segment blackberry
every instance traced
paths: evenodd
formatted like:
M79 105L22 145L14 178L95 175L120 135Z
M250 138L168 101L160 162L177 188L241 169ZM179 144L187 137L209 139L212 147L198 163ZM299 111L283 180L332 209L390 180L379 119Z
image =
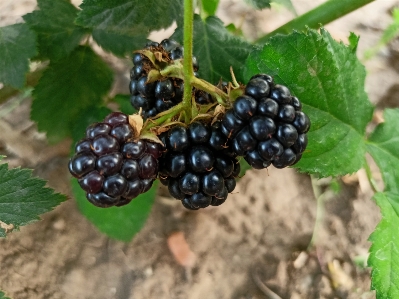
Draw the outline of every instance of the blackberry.
M69 160L69 168L70 172L78 181L81 187L86 193L87 199L93 204L99 207L121 206L129 203L132 199L145 192L150 188L154 180L158 174L158 158L161 156L162 148L159 144L144 140L135 140L133 128L129 125L128 115L119 112L115 112L108 115L103 122L93 124L88 127L86 131L86 137L77 143L75 147L75 155Z
M196 121L194 121L187 128L182 126L176 126L167 132L160 135L160 139L166 144L166 149L159 161L160 168L159 172L159 176L162 183L167 186L171 196L181 201L184 207L194 210L212 205L216 206L221 204L226 200L228 193L233 191L236 185L235 179L238 175L240 171L240 166L238 160L230 153L231 149L227 145L227 138L223 135L220 122L217 122L212 125Z
M310 127L310 121L307 115L301 111L302 107L301 103L297 97L292 96L287 86L276 84L271 76L264 74L257 74L252 77L246 86L244 95L238 97L233 104L233 108L227 111L221 121L221 131L228 140L224 142L230 146L230 152L243 157L255 169L265 168L272 164L277 168L283 168L294 164L298 162L306 148L308 141L306 134ZM211 140L224 139L219 136L214 136L212 132Z
M167 110L182 101L183 95L184 84L182 80L177 78L163 78L157 81L151 83L147 83L149 73L153 66L149 59L140 53L135 53L132 58L134 65L130 73L131 80L129 86L131 96L130 101L132 106L138 110L142 107L144 119L153 117L159 113ZM168 62L183 58L184 50L180 44L173 40L169 39L165 39L161 43L151 42L147 43L145 49L155 52L161 53L163 60ZM195 90L197 102L199 104L208 104L213 102L210 95L202 91ZM198 75L199 64L197 58L193 57L193 64L194 72Z

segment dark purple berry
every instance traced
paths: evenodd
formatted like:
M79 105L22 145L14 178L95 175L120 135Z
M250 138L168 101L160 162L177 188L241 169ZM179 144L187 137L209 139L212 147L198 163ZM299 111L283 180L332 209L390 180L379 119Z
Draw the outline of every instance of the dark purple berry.
M202 191L206 194L211 196L215 196L218 192L224 188L224 179L222 175L219 171L215 170L214 170L209 173L205 174L202 179Z
M257 150L259 154L263 159L267 161L272 160L277 156L279 156L283 153L284 149L280 142L279 143L276 139L272 138L272 139L265 141L259 143L257 149Z
M89 193L96 193L101 191L104 179L104 178L98 171L94 170L87 174L85 176L78 180L79 185L80 185L83 190Z
M125 191L127 187L127 181L123 176L119 174L115 174L115 175L107 177L104 181L103 186L104 192L110 196L113 197L118 197L124 194Z
M186 195L184 194L179 186L179 180L175 179L170 179L168 186L168 190L172 197L173 197L176 199L180 200L184 199Z
M276 137L279 142L285 147L289 147L294 144L296 140L298 137L298 133L294 126L293 126L289 124L281 124L277 129Z
M141 194L143 188L140 180L136 179L138 180L128 181L127 182L127 186L124 194L123 195L124 198L134 198Z
M137 87L137 91L143 96L148 98L153 96L153 95L155 88L155 82L147 83L147 76L144 76L139 79L138 80Z
M179 152L183 151L188 148L189 144L189 140L186 129L185 128L180 126L176 126L169 130L168 135L167 145L169 149Z
M200 187L200 180L199 176L195 174L190 172L186 172L179 180L179 186L181 191L186 194L191 195L198 192Z
M185 198L181 200L182 203L185 208L191 210L197 210L200 208L194 207L191 203L191 196L185 196L187 197L183 197Z
M169 100L173 97L175 96L173 85L172 81L169 79L165 79L167 80L156 82L155 91L155 97L165 100Z
M209 128L203 124L197 121L190 124L187 131L188 131L188 135L190 140L193 144L199 144L208 142L209 139L211 134Z
M234 140L235 141L236 141L241 149L245 152L253 150L256 146L257 145L257 141L254 137L250 132L250 127L246 126L238 133Z
M215 158L212 152L208 147L202 146L196 146L191 149L191 150L188 157L188 161L191 168L194 172L199 173L204 173L212 169Z
M83 139L77 143L75 147L75 152L78 153L87 151L91 151L91 144L90 140L87 139Z
M140 173L139 175L141 179L155 179L157 175L158 171L158 164L157 159L156 159L151 155L147 154L141 158L139 163L140 169Z
M100 193L87 193L86 198L94 205L98 207L105 208L115 206L119 201L119 197L112 197L103 192L98 192Z
M132 159L139 159L144 156L144 155L146 151L146 142L143 140L139 140L136 142L126 142L122 148L122 152L125 158Z
M139 177L140 172L140 168L137 160L129 159L125 159L121 168L120 172L126 179L130 181L137 180Z
M229 138L234 137L236 134L244 125L243 121L241 120L235 115L233 110L228 110L224 116L222 120L221 129L223 133L224 134Z
M236 182L235 178L225 178L224 183L226 188L228 192L229 193L230 193L234 190L236 186Z
M257 150L255 150L248 152L244 157L248 164L255 169L261 169L266 168L272 163L269 161L265 161L259 154Z
M69 162L69 169L71 173L74 177L79 178L94 170L95 168L96 158L92 153L88 152L77 153L74 157L73 156Z
M270 94L270 98L276 101L277 103L282 104L286 104L291 102L291 95L289 90L286 86L280 85L275 85Z
M193 194L190 198L191 207L192 206L195 208L204 208L210 205L212 198L201 192L200 192Z
M310 125L310 121L307 115L304 113L300 111L297 111L295 114L295 118L292 124L293 124L300 134L302 133L306 133L309 131Z
M233 105L235 115L241 119L242 120L248 120L255 115L257 108L257 103L255 99L249 96L247 96L243 95L243 96L238 97L235 101Z
M143 56L139 53L134 53L133 56L132 60L135 65L137 64L141 64L143 61Z
M248 83L245 89L245 94L250 96L254 98L256 100L260 100L261 98L268 97L270 92L270 88L269 83L265 80L259 77L257 78L251 79Z
M264 80L268 83L269 83L270 86L273 86L274 85L274 81L272 77L272 76L265 74L257 74L253 76L249 79L251 80L256 78L260 78Z
M296 111L301 111L302 107L302 105L298 98L296 97L292 97L291 101L291 105L293 106Z
M215 168L221 173L224 178L226 178L232 175L234 168L234 164L230 157L223 156L217 156L215 162Z
M227 145L227 137L222 132L219 128L216 128L212 127L212 130L211 135L209 140L209 144L214 150L219 151L225 149Z
M273 100L269 98L263 98L259 100L258 105L257 113L260 115L266 116L272 118L272 119L277 116L279 110L279 106L276 101Z
M166 159L165 164L166 171L168 175L174 178L178 177L178 176L186 170L186 162L185 155L183 154L175 154L170 156L169 155Z
M275 133L276 129L275 123L274 122L271 118L263 116L256 116L251 119L249 124L249 128L251 135L257 139L259 141L270 139L273 134Z
M282 121L287 122L289 123L293 121L295 117L295 110L293 106L289 105L281 105L278 114L278 118Z
M152 185L153 185L154 179L143 179L142 181L141 179L142 188L141 193L144 193L151 189Z
M114 126L110 133L110 135L116 138L120 144L123 143L127 142L130 139L134 137L134 133L132 128L130 125L126 124L119 124Z
M111 126L107 124L103 123L97 123L90 125L86 130L86 138L92 139L93 138L97 136L107 134L110 132L111 128Z
M108 176L111 175L116 174L121 168L123 161L123 157L121 153L119 152L115 152L105 155L104 155L98 158L96 164L96 168L99 172L100 174Z
M304 152L306 148L308 143L308 139L306 134L300 134L292 147L291 147L296 154L300 154Z
M277 168L282 168L290 166L296 161L296 156L294 152L289 148L288 148L286 149L285 149L281 156L275 158L272 162L273 166Z
M160 44L164 49L165 51L170 52L177 47L180 46L176 41L169 39L163 39Z

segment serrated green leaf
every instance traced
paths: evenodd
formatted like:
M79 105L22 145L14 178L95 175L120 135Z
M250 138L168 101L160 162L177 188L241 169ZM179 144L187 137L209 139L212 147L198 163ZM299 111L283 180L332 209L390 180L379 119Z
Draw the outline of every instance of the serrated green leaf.
M386 299L399 298L399 234L397 228L399 221L399 194L389 193L377 193L374 197L378 206L381 208L382 218L375 231L371 235L369 239L372 243L370 250L370 255L367 264L373 268L371 276L372 282L371 288L376 291L377 299Z
M252 52L248 59L245 75L247 79L258 73L267 73L274 76L276 82L287 86L295 96L299 98L303 104L303 110L309 117L312 123L311 128L308 134L309 144L307 149L299 163L294 166L302 171L317 174L323 177L341 175L357 171L363 164L366 147L364 140L365 128L372 116L373 108L364 90L365 70L350 47L333 40L329 33L322 28L320 34L314 30L310 30L306 33L295 32L289 35L278 35L271 38L269 42L260 50Z
M74 143L86 137L85 136L86 128L90 125L94 123L103 121L106 116L112 112L109 108L102 106L91 106L81 111L79 115L75 119L71 127L71 133Z
M105 50L111 52L116 55L122 57L128 53L132 52L134 50L143 48L147 40L147 35L145 30L141 33L131 35L114 33L100 29L94 29L93 32L93 38L97 43L100 46Z
M261 10L265 8L270 8L270 0L245 0L245 2L252 6L252 7L256 9Z
M118 103L119 105L119 110L124 113L130 115L137 112L138 111L134 108L133 107L130 102L130 95L118 94L111 100L114 102Z
M150 190L134 199L127 205L121 207L99 208L91 204L86 198L85 193L80 187L76 179L72 179L72 188L80 211L102 232L112 238L127 242L131 241L135 234L139 232L145 223L151 210L154 201L156 190L156 182Z
M7 164L0 164L0 221L9 225L13 225L14 229L18 229L19 227L36 221L40 219L39 215L51 210L65 200L65 196L54 192L54 190L45 187L46 182L38 178L32 177L32 171L28 169L23 169L19 168L9 169ZM2 235L4 235L4 229Z
M298 16L298 14L294 6L293 5L291 0L273 0L273 2L284 6L296 16Z
M219 82L220 78L231 81L230 70L230 66L232 66L238 81L242 81L243 77L242 74L245 61L249 54L255 47L242 39L231 34L224 26L223 22L216 17L212 16L203 21L198 15L195 15L194 22L194 34L193 38L194 46L194 54L197 58L200 64L199 74L201 78L215 84ZM183 30L180 26L171 37L181 42L183 41Z
M71 129L75 120L86 108L101 105L103 97L110 88L113 80L113 74L105 62L88 47L80 46L67 57L56 62L52 62L49 67L43 74L33 93L34 100L32 105L31 118L38 123L38 130L45 131L50 142L57 142L66 137L71 136Z
M353 52L355 53L357 49L358 43L360 39L360 36L359 36L352 32L350 32L350 36L348 37L349 45Z
M148 33L153 30L157 30L168 27L172 24L175 19L181 22L183 11L183 0L148 0L143 2L142 0L121 0L117 1L101 0L84 0L80 7L82 9L77 18L76 23L83 26L112 32L120 34L135 35ZM147 29L143 33L143 28Z
M391 191L399 194L399 127L399 109L386 109L384 112L384 122L378 125L368 140L367 149L372 156L379 167L382 174L385 187L385 191Z
M35 10L34 12L24 15L23 18L26 22L37 34L38 39L39 57L41 59L49 58L55 60L59 59L68 55L78 46L83 36L90 31L85 28L73 24L79 10L67 0L38 0L38 5L40 10Z
M5 293L4 292L0 290L0 299L12 299L8 297L7 297Z
M29 59L37 54L36 45L36 37L26 24L15 24L10 26L0 27L0 82L11 85L16 88L22 88L25 82L25 75L29 69Z
M219 0L201 0L201 7L204 12L209 16L215 15L219 2Z

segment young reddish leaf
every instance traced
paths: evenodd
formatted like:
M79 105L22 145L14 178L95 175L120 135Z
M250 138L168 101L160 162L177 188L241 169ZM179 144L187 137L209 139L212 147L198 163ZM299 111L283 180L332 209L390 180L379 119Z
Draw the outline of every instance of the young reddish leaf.
M29 69L29 59L37 54L36 45L36 37L26 24L16 24L4 27L0 27L0 82L11 85L16 88L22 88L25 82L25 75Z
M52 62L41 78L33 93L34 100L32 105L31 118L38 123L38 130L45 131L50 142L57 142L66 137L71 136L71 131L77 117L87 108L101 105L103 96L107 93L111 86L113 80L113 76L112 72L102 59L97 55L88 47L80 46L68 56L56 62Z
M301 160L295 166L304 172L320 174L320 176L341 175L355 172L363 165L366 148L364 140L365 128L372 116L373 108L364 89L364 84L366 72L353 51L355 45L347 46L334 40L327 31L321 29L320 34L314 30L309 30L305 33L295 32L289 35L275 35L261 50L255 51L248 57L245 75L247 79L258 73L266 73L272 75L277 83L285 85L302 101L304 112L308 115L312 123L311 128L308 134L309 144Z
M79 10L67 0L38 0L38 5L39 9L23 16L24 19L31 29L32 29L36 32L38 37L39 57L42 59L48 58L56 60L66 56L75 48L78 46L82 38L89 30L76 25L74 21Z

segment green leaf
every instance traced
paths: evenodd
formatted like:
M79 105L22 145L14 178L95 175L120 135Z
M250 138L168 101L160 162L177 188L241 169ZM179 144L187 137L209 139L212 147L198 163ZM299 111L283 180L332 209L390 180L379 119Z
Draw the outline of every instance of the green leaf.
M364 90L365 70L350 47L344 45L333 40L329 33L322 28L320 34L314 30L310 30L306 33L295 32L289 35L278 35L271 38L269 42L260 50L252 52L248 59L245 76L249 79L253 75L259 73L267 73L274 76L276 82L287 86L295 96L301 100L304 112L308 115L312 123L308 136L309 142L308 147L299 163L294 166L302 171L317 174L323 177L341 175L357 171L363 164L366 147L364 140L365 128L372 116L373 108Z
M202 10L209 16L215 15L219 2L219 0L201 0L201 2Z
M241 159L240 162L240 169L239 178L243 177L246 173L247 171L252 169L252 167L243 159Z
M119 110L124 113L130 115L137 112L137 110L133 108L133 107L130 102L130 95L118 94L111 100L114 102L118 103L119 105Z
M200 63L200 67L199 71L200 77L214 84L218 83L220 78L231 81L230 70L230 66L232 66L238 81L242 81L243 78L242 73L245 61L249 54L255 47L242 39L231 34L224 26L223 22L216 17L212 16L203 21L198 15L195 15L194 22L194 54ZM172 37L181 42L183 41L183 27L178 27Z
M145 30L141 33L131 35L125 34L113 33L113 32L100 29L94 29L93 32L93 38L97 43L100 46L105 50L111 52L116 55L122 57L134 50L143 48L147 40L147 35Z
M16 88L22 88L25 82L25 75L29 69L29 59L37 54L36 45L36 37L26 24L16 24L4 27L0 27L0 82L11 85Z
M298 14L294 6L293 5L291 0L274 0L273 2L284 6L296 16L298 16Z
M379 50L393 40L399 33L399 8L394 8L392 13L393 19L392 23L385 29L380 39L376 45L370 49L365 52L365 59L369 59L375 55Z
M31 118L38 123L38 130L47 132L47 136L50 142L57 142L66 137L71 136L71 129L75 120L82 112L86 108L102 104L102 98L110 88L113 80L113 74L105 62L88 47L80 46L70 54L71 55L56 62L52 62L41 78L33 93L34 100L32 105Z
M28 169L23 169L19 168L9 169L7 164L0 164L0 221L8 225L13 225L13 229L17 229L21 226L34 222L40 219L39 215L50 211L62 202L66 200L65 196L54 192L54 190L45 187L46 181L32 177L32 171ZM0 236L5 236L3 228L0 232Z
M6 297L6 294L2 291L0 289L0 299L12 299L8 297Z
M371 289L376 290L377 299L384 299L399 298L399 237L397 228L399 221L399 194L389 193L377 193L374 197L378 206L381 208L382 218L375 231L371 235L369 239L372 243L370 250L370 255L368 261L368 265L372 267L371 279L372 279Z
M73 179L72 184L72 188L80 211L102 232L112 238L127 242L131 241L134 235L140 231L149 215L154 201L156 190L156 184L147 192L134 199L127 205L121 207L99 208L91 204L86 198L85 193L80 187L76 179Z
M73 24L79 10L67 0L38 0L38 5L40 10L35 10L34 12L24 15L23 17L27 24L37 33L38 39L39 57L42 59L47 58L57 60L70 54L79 44L82 38L89 30Z
M245 2L252 6L252 7L256 9L261 10L265 8L270 8L270 0L245 0Z
M168 27L172 24L174 20L181 22L183 11L183 0L121 0L117 1L101 0L84 0L80 7L82 9L77 18L76 23L85 27L89 27L121 34L136 35L148 33L153 30L157 30ZM143 28L147 29L144 32Z
M382 174L385 187L385 191L392 191L399 194L399 153L398 149L399 139L399 109L386 109L384 112L384 119L385 121L377 126L374 131L368 139L367 150L372 156L379 167Z
M349 47L351 48L354 53L356 52L359 40L360 40L360 36L359 36L352 32L350 32L350 36L348 38L349 43Z

